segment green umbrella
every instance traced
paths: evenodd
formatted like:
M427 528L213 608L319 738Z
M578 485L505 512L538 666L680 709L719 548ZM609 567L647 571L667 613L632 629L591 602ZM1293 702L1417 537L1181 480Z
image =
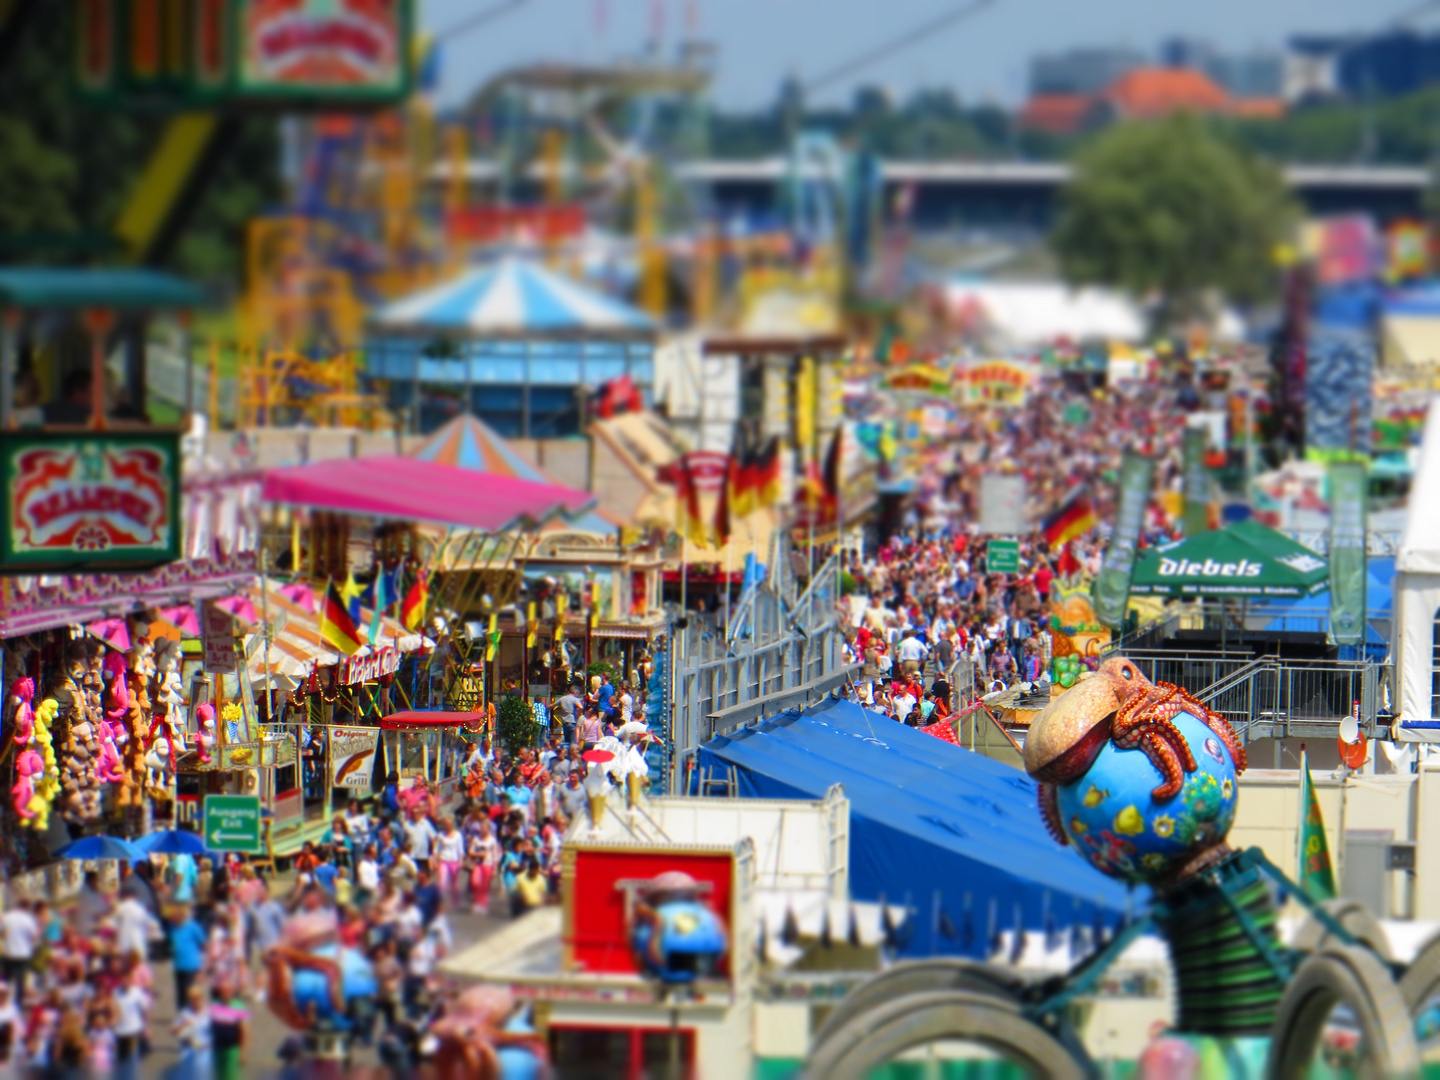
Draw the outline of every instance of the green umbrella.
M1166 595L1178 597L1305 597L1328 589L1328 564L1320 555L1276 531L1249 518L1223 529L1201 532L1192 537L1143 551L1136 562L1131 591L1137 595Z

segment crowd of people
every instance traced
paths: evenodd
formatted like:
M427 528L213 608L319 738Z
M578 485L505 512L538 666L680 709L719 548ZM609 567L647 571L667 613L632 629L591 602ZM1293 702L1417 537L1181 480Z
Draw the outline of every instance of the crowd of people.
M1045 683L1055 645L1053 616L1062 598L1098 573L1104 550L1104 528L1051 545L1040 524L1069 501L1084 499L1097 523L1113 521L1115 480L1126 448L1140 447L1153 455L1159 489L1179 489L1183 414L1200 403L1192 391L1153 388L1143 396L1093 395L1054 384L1004 415L992 413L968 419L922 475L919 495L904 528L863 558L847 551L842 565L850 591L849 661L863 664L856 694L863 703L913 726L927 726L977 697L1021 683ZM1026 515L1036 529L1019 539L1019 572L996 572L987 567L987 536L979 532L981 476L996 469L1025 478ZM1177 523L1153 500L1140 541L1142 546L1174 538ZM1062 623L1078 621L1068 612Z
M438 967L455 946L453 913L516 916L558 900L560 845L571 820L586 809L584 752L623 729L631 742L643 699L626 681L597 676L589 687L578 684L554 702L540 747L509 755L481 737L469 749L458 800L443 804L436 788L423 782L403 787L393 773L373 800L351 800L319 843L305 843L285 875L262 874L243 857L169 856L119 866L118 877L106 882L94 871L61 907L11 896L0 919L0 1077L135 1077L164 1032L157 1030L158 965L168 964L173 982L167 1034L176 1052L163 1064L167 1080L224 1080L284 1066L251 1060L252 1010L267 1007L296 1027L306 1022L272 977L270 959L285 951L293 919L323 915L340 947L363 951L375 978L374 1002L352 1034L361 1045L373 1045L394 1076L410 1075L425 1046L425 1034L454 1001ZM281 1049L287 1060L299 1059L300 1044L292 1040Z

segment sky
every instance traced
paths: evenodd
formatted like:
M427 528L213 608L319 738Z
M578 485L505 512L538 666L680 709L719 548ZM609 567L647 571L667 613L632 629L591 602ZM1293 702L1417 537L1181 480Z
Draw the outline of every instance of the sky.
M458 37L445 53L441 103L455 104L482 82L507 67L538 61L600 63L640 54L658 24L669 52L693 22L696 35L719 46L712 100L722 109L753 109L771 104L785 75L813 76L961 6L962 0L522 0L515 9L483 27ZM1280 47L1291 33L1373 32L1414 5L1390 0L1370 6L1353 0L996 0L988 7L818 96L820 103L848 103L855 87L865 81L885 86L901 97L921 86L950 86L968 103L987 101L1014 103L1025 96L1027 62L1033 54L1083 45L1127 45L1150 53L1165 36L1200 36L1229 51ZM501 5L502 0L419 0L423 29L438 35L474 14Z

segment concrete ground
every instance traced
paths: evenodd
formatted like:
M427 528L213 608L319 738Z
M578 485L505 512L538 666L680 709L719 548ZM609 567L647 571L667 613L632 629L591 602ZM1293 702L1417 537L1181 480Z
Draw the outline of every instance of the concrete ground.
M178 1045L170 1029L176 1013L173 971L168 961L153 964L154 973L155 1005L151 1015L152 1052L144 1061L142 1073L146 1080L162 1080L168 1069L178 1062ZM293 1032L276 1018L263 1001L251 1001L250 1043L245 1076L260 1078L276 1076L282 1066L277 1054L282 1044ZM448 913L456 951L463 950L507 924L509 918L478 915L463 911ZM378 1064L374 1051L361 1048L354 1054L354 1067L369 1074ZM277 888L283 888L287 881L282 877Z

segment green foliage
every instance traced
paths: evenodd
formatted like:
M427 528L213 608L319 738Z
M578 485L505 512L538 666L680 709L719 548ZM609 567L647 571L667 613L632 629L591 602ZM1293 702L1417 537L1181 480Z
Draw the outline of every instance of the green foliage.
M509 753L515 753L521 749L537 745L540 737L540 726L534 715L532 706L519 696L511 695L502 699L497 708L497 726L499 740Z
M91 249L104 248L115 222L169 117L162 113L134 113L105 108L81 99L73 84L74 3L42 3L26 27L23 40L0 73L0 259L11 262L37 262L64 253L59 239ZM173 270L207 280L237 284L243 257L243 222L281 197L278 120L259 115L245 122L193 215L172 261ZM38 237L51 244L48 250L35 248Z
M1129 124L1113 128L1077 156L1075 179L1064 192L1060 219L1050 241L1068 280L1120 287L1138 295L1159 294L1163 326L1199 315L1213 293L1233 302L1261 300L1275 285L1273 252L1295 219L1293 205L1277 170L1191 118L1182 116L1159 122Z
M618 676L613 666L607 662L598 660L592 662L587 666L586 673L587 679L597 675L603 675L609 678L613 684Z

